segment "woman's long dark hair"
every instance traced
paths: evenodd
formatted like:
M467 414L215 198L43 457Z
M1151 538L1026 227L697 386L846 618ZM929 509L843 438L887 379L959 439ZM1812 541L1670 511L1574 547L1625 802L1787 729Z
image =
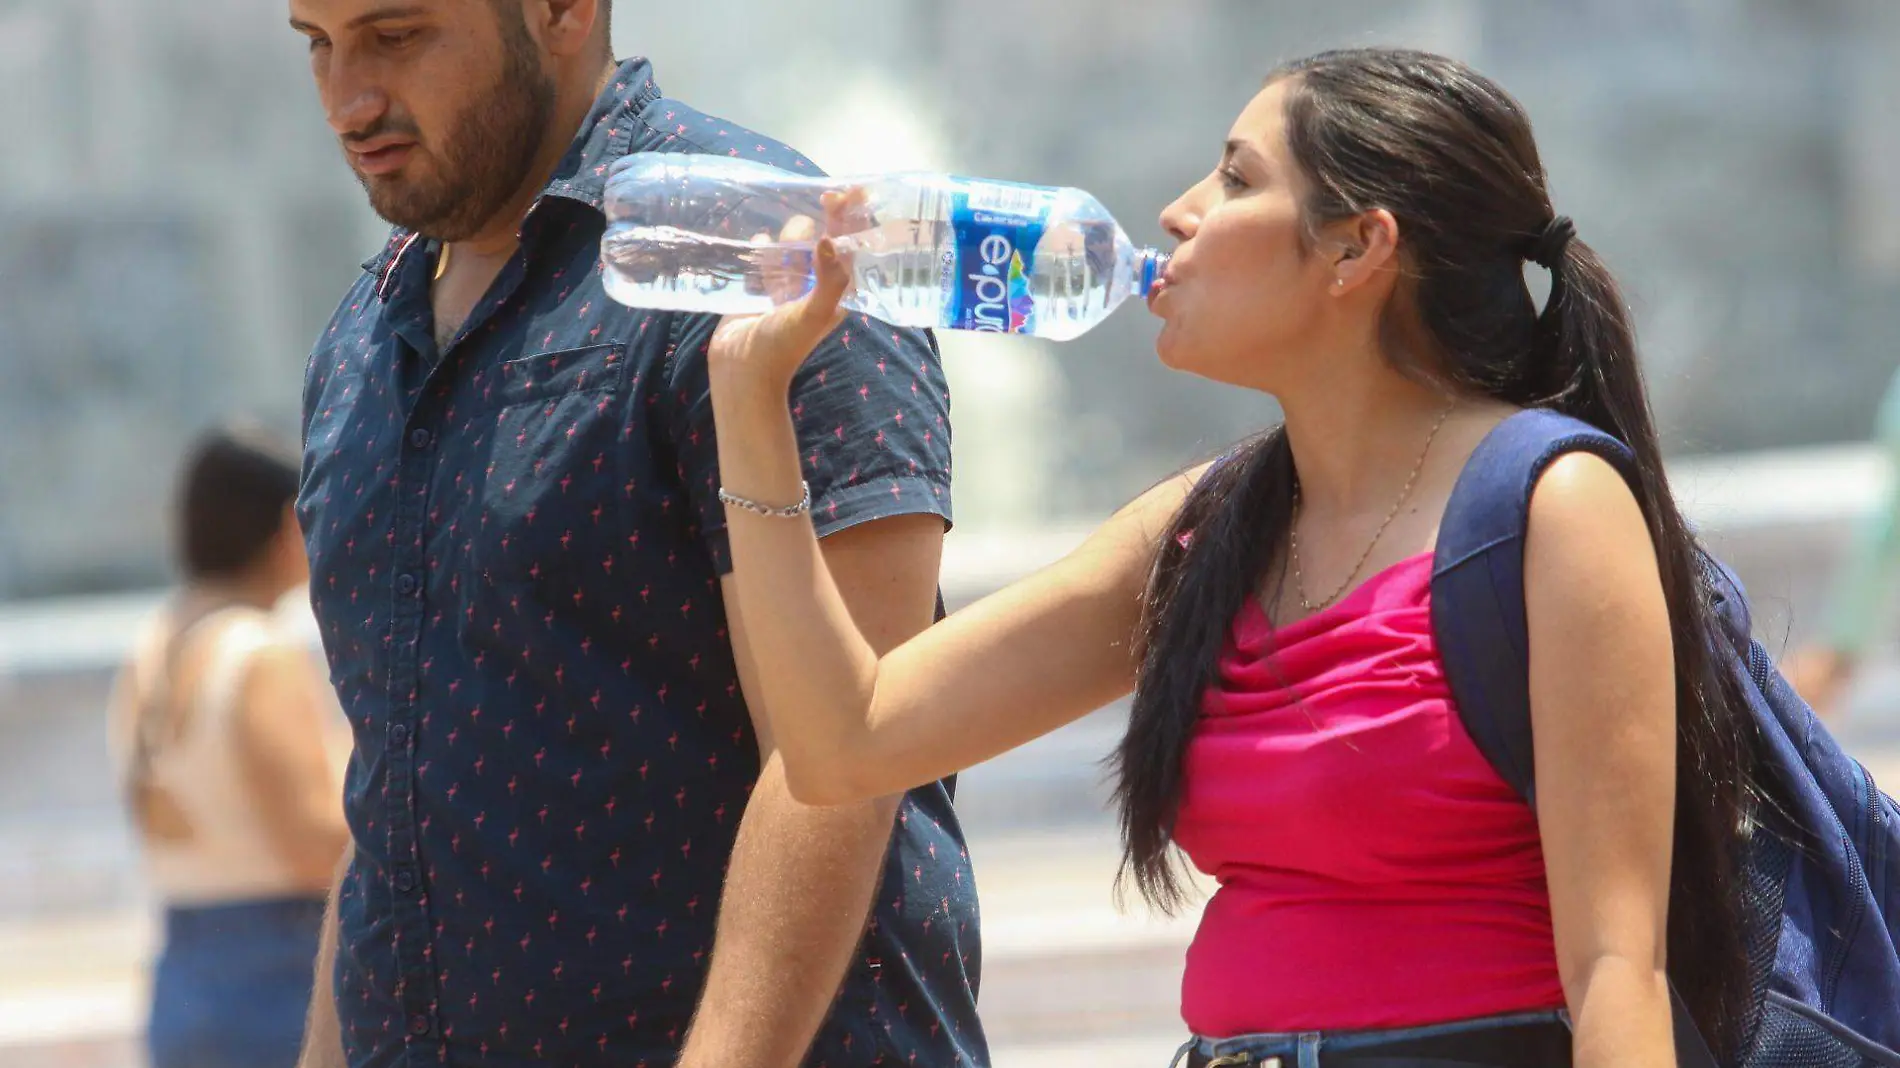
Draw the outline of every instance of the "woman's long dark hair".
M1287 141L1312 190L1303 211L1307 230L1381 207L1397 218L1411 306L1389 310L1384 330L1393 359L1420 346L1402 344L1400 331L1424 334L1435 365L1400 369L1435 376L1456 390L1569 413L1619 438L1636 454L1635 491L1656 546L1671 624L1678 689L1678 779L1667 951L1673 978L1717 1053L1736 1048L1746 1024L1750 995L1741 903L1740 831L1753 800L1753 725L1730 713L1734 683L1711 657L1711 619L1695 543L1671 496L1625 305L1611 274L1587 244L1572 239L1553 268L1551 296L1541 316L1524 281L1524 264L1554 213L1529 122L1521 106L1498 85L1457 61L1409 50L1361 49L1325 53L1282 67L1269 81L1284 83ZM1231 622L1280 552L1294 509L1295 466L1283 429L1275 429L1241 446L1199 482L1159 546L1139 637L1141 669L1128 732L1115 758L1126 876L1160 908L1180 904L1183 891L1170 843L1181 795L1183 757Z

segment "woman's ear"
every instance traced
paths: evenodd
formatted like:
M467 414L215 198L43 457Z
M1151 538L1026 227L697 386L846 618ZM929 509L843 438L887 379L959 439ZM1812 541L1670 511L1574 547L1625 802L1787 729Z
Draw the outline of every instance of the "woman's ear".
M1333 292L1342 294L1354 291L1379 275L1396 267L1399 231L1396 218L1386 209L1375 209L1341 222L1334 246L1335 258Z

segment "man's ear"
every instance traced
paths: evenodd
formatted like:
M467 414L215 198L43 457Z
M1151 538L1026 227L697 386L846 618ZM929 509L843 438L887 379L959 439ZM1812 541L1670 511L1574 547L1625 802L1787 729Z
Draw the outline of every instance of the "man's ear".
M606 9L601 0L526 0L524 16L534 34L552 55L564 58L588 55L598 49L595 39L597 29L604 33Z

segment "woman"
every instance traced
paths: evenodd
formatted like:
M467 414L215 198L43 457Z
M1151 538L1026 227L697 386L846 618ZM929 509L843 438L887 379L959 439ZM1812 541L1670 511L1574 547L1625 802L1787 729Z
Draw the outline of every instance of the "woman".
M165 906L164 947L155 970L148 1040L152 1068L270 1068L295 1064L311 988L314 955L326 891L347 839L326 717L327 690L308 649L273 622L272 609L309 574L293 509L298 480L297 464L273 443L248 432L218 432L198 442L186 464L176 520L184 584L121 672L113 705L120 769L154 888Z
M1188 955L1182 995L1192 1065L1402 1063L1661 1065L1674 1063L1665 960L1717 1053L1734 1048L1749 990L1738 926L1735 833L1750 795L1751 738L1717 697L1690 537L1667 491L1625 310L1610 274L1551 205L1527 117L1508 93L1459 63L1413 51L1361 50L1319 55L1278 70L1236 121L1217 168L1161 216L1179 247L1150 309L1164 321L1157 352L1170 367L1276 396L1285 424L1136 499L1071 556L879 658L856 632L830 581L807 519L785 391L802 358L831 325L847 277L836 245L821 242L814 294L765 317L724 324L709 353L733 558L734 633L795 795L824 804L888 793L969 767L1133 691L1131 725L1117 758L1126 871L1154 903L1180 900L1173 846L1219 882ZM1540 404L1574 414L1622 438L1640 459L1633 484L1595 456L1573 453L1552 464L1533 501L1526 565L1538 809L1520 803L1464 735L1434 646L1429 614L1430 549L1455 479L1479 440L1513 411ZM1553 297L1540 315L1523 278L1527 259L1550 269ZM833 232L850 205L833 198Z

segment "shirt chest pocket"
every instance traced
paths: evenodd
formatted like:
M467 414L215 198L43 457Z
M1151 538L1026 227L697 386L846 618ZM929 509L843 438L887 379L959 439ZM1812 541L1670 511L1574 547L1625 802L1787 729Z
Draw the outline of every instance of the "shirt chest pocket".
M569 592L613 571L618 496L624 492L620 457L626 432L625 399L628 361L624 345L618 343L535 354L504 363L488 374L478 390L480 416L489 428L473 487L477 512L468 548L479 576L489 584L517 586L523 584Z

